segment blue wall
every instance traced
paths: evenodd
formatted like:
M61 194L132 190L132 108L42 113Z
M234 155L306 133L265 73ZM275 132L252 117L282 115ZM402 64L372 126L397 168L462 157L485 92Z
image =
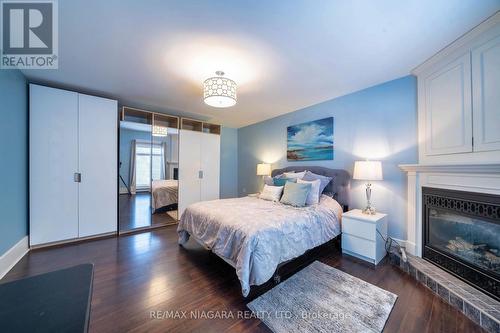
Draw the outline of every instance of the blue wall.
M28 234L28 197L27 193L28 187L28 137L27 116L28 112L27 101L27 89L25 77L17 70L0 70L0 154L1 158L0 169L1 180L0 203L1 218L0 223L0 256Z
M221 154L220 175L220 197L225 198L238 197L238 130L233 128L223 127L221 134L221 149L220 156Z
M239 173L238 177L239 195L258 192L261 185L260 177L255 175L256 164L261 162L272 163L273 169L289 165L315 165L345 169L352 173L354 161L366 159L381 160L383 164L384 181L374 182L372 196L373 205L380 211L389 214L389 235L401 239L406 239L406 175L397 167L400 163L417 163L417 122L416 79L411 75L391 81L271 119L266 121L238 129L238 159ZM334 161L286 162L286 128L291 125L323 118L334 116ZM362 181L352 181L351 208L362 208L365 204L364 185Z

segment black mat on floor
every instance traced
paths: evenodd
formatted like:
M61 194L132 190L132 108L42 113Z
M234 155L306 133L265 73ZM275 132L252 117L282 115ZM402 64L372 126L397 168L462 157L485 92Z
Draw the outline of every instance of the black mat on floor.
M87 332L89 319L92 292L93 270L93 264L84 264L6 283L0 284L0 331L5 332Z

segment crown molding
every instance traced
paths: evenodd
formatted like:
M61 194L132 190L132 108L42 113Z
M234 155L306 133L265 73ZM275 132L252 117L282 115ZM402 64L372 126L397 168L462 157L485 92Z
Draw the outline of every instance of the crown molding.
M446 58L458 53L464 52L475 46L473 45L477 37L492 29L496 26L500 24L500 11L497 11L481 23L470 30L440 50L435 54L421 64L414 68L411 72L412 74L417 76L433 66L437 63Z

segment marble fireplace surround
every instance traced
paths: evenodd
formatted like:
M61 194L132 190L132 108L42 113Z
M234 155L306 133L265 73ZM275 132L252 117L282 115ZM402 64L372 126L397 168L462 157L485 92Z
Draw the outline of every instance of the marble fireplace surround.
M418 164L406 164L398 166L407 174L407 238L405 244L407 252L417 257L422 257L422 187L429 187L500 195L500 164L468 164L440 165Z

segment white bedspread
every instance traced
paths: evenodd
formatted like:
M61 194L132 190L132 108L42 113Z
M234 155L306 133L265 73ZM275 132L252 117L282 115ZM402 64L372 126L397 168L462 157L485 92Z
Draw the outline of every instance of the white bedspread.
M183 244L187 242L190 236L233 265L241 284L243 296L247 296L251 285L259 285L269 280L272 276L279 264L297 257L305 252L330 240L340 234L340 223L342 208L335 200L323 194L319 204L313 206L298 208L252 197L248 197L201 202L190 205L183 214L178 225L179 243Z
M178 180L167 179L169 180L152 180L152 207L154 211L160 208L174 204L178 203Z

